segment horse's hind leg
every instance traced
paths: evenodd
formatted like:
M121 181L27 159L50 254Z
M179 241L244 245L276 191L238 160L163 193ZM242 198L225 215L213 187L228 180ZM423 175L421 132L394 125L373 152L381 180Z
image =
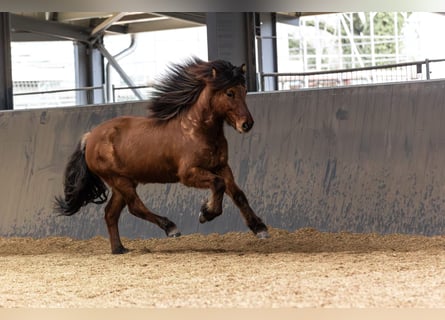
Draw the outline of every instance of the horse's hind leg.
M177 228L175 224L167 218L159 215L155 214L147 209L139 197L136 192L136 184L130 180L121 177L114 179L113 183L114 187L118 190L123 197L128 207L130 213L138 217L153 223L157 225L162 229L163 229L168 237L177 237L181 235Z
M125 206L125 201L121 194L115 190L112 191L112 196L110 200L105 208L105 219L107 226L110 239L112 254L121 254L129 251L122 245L121 240L119 234L118 225L118 221L122 211Z
M243 191L238 187L234 181L233 175L231 170L229 166L227 166L222 169L220 173L224 180L226 184L226 188L225 192L229 195L235 204L239 209L248 227L261 239L268 238L269 236L266 225L263 222L254 212L250 206L246 197Z

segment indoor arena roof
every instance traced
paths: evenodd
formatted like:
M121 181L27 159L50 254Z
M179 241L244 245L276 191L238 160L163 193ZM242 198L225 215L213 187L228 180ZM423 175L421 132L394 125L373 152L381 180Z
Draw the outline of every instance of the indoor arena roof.
M96 34L104 32L108 34L113 33L133 33L200 26L206 24L206 12L149 12L16 12L11 15L11 25L13 33L12 37L14 41L37 40L48 40L52 38L66 38L76 40L87 40ZM322 14L321 13L311 12L280 12L276 14L280 21L291 23L301 16Z

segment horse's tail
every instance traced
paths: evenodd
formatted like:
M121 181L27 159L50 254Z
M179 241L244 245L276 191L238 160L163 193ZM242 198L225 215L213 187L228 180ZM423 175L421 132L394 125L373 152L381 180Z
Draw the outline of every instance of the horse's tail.
M56 212L66 216L71 216L80 210L80 208L90 203L102 204L107 200L108 194L108 190L104 183L99 177L89 170L85 158L85 148L87 135L85 135L81 142L79 142L75 150L71 156L65 170L64 177L64 197L56 196L54 208Z

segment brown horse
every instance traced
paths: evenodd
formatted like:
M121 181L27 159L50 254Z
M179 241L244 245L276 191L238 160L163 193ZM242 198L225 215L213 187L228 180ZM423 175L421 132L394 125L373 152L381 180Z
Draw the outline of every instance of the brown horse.
M222 202L224 193L229 195L239 209L248 227L260 238L268 238L267 227L251 208L244 193L236 184L231 169L228 164L228 147L224 132L224 121L241 133L247 132L253 127L254 121L246 105L245 66L237 67L228 62L220 60L205 62L195 58L183 64L171 65L167 74L155 85L153 97L149 105L150 115L146 117L135 117L131 116L119 117L106 121L84 135L70 159L65 170L64 197L56 197L56 210L63 215L72 215L89 203L103 203L107 200L108 186L112 193L111 198L105 208L105 218L110 238L112 253L124 253L128 251L121 243L118 228L118 221L122 210L127 205L131 214L154 223L164 230L168 237L181 236L175 224L167 218L153 213L146 208L136 192L136 185L148 183L174 183L179 182L190 187L211 189L211 194L207 202L202 205L199 219L200 223L210 221L222 214Z

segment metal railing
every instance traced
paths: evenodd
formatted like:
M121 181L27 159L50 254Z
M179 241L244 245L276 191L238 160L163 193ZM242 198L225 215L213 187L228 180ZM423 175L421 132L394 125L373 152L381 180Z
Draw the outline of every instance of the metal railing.
M100 90L101 100L105 102L105 90L104 86L91 86L89 87L85 87L66 89L59 89L40 91L35 91L14 93L13 96L18 98L22 97L40 95L51 95L51 97L47 99L40 99L32 98L27 101L15 101L14 103L15 107L22 108L41 106L43 102L45 107L52 106L65 106L76 105L91 104L95 103L94 95L96 90Z
M362 84L372 84L394 82L399 82L417 80L427 80L432 79L445 78L445 59L427 60L377 66L336 70L307 72L287 73L260 73L260 91L277 90L292 90L306 88L313 88L343 86Z
M371 84L445 78L445 59L427 60L378 66L336 70L292 73L259 73L260 91L277 90L293 90L305 88L313 88L343 86L363 84ZM107 102L116 102L140 100L134 93L134 89L140 90L140 94L143 99L149 99L153 86L149 85L131 86L112 86L112 96L107 99L105 86L86 87L70 89L62 89L13 93L17 98L35 95L52 95L45 99L37 99L33 98L26 101L13 101L17 109L40 106L48 107L90 104Z
M44 107L63 106L69 106L111 102L120 102L124 101L141 100L134 93L134 89L147 89L139 91L142 99L149 99L153 85L129 86L118 86L112 85L112 96L107 99L105 85L101 86L96 86L66 89L59 89L40 91L19 92L13 94L16 99L14 99L15 108L19 109L46 106ZM48 95L48 98L35 98L36 95ZM24 98L28 96L33 97L25 100ZM97 94L96 90L100 90ZM121 95L117 93L121 91Z
M113 83L112 88L112 100L113 102L124 101L141 100L134 94L134 89L138 90L139 90L139 95L140 94L143 99L149 99L153 86L151 85L128 86L115 86ZM144 90L140 90L138 89L146 89ZM121 94L117 93L121 92Z

